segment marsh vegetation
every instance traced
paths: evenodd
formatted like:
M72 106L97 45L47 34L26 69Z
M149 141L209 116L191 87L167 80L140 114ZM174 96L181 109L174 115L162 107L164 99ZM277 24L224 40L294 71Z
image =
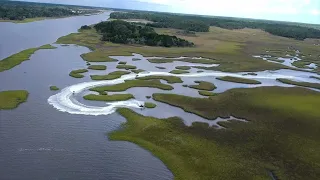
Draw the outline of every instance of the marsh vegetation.
M26 102L27 99L29 94L28 91L22 90L12 90L8 91L1 91L0 94L0 110L5 109L13 109L18 107L18 105L24 102Z

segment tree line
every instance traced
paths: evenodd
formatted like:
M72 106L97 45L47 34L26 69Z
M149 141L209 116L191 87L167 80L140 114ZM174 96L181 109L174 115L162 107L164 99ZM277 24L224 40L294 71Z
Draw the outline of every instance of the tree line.
M114 43L131 44L139 44L151 46L176 47L190 47L194 46L194 43L188 41L174 36L164 35L156 33L152 27L139 25L120 20L113 21L107 21L98 23L94 27L97 31L103 35L102 38L103 41L109 41Z
M308 38L320 38L320 30L314 28L291 24L283 22L257 20L236 18L216 17L201 16L191 15L184 15L165 13L141 12L134 11L130 12L115 12L111 13L110 17L114 19L145 19L153 22L146 25L148 26L160 28L169 28L182 29L187 31L204 32L208 32L210 26L214 26L227 29L241 29L246 28L261 29L274 35L302 40Z
M0 19L11 20L22 20L26 18L47 17L57 17L70 16L84 14L97 12L98 11L92 9L90 10L86 10L74 7L65 6L49 4L35 3L23 2L5 1L1 1L0 4Z
M172 28L181 29L189 31L202 32L208 32L209 30L209 25L204 22L200 21L196 19L190 19L186 18L183 16L179 16L167 14L158 13L136 12L129 12L125 13L121 12L114 12L110 14L110 18L117 19L145 19L149 21L153 21L155 23L148 23L147 26L159 28Z

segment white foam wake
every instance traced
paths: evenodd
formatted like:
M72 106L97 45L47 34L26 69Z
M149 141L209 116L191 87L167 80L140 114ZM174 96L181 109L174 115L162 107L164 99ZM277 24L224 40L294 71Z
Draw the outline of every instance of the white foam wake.
M49 97L48 102L50 104L60 111L67 112L71 114L94 115L107 115L111 114L115 112L117 108L123 107L136 108L140 108L140 105L144 103L144 102L136 100L120 101L118 102L106 103L108 105L104 107L90 106L83 104L76 100L75 95L81 92L97 86L112 85L122 83L126 80L134 79L138 76L139 77L143 77L153 75L173 76L182 77L206 77L211 76L216 77L227 76L240 77L244 77L240 74L238 74L219 72L206 72L200 73L180 74L178 75L165 72L143 72L138 75L134 74L125 75L118 79L112 80L99 81L87 82L72 85L63 89L57 94L53 95ZM279 78L296 79L300 78L293 76L289 76L277 74L267 74L269 75L246 76L246 78L265 79L275 79Z

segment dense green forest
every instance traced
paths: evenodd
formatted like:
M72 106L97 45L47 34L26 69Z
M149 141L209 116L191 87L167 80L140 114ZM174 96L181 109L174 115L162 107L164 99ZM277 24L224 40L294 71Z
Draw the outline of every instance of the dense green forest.
M57 17L70 16L83 14L94 13L98 12L97 10L93 9L85 9L80 7L72 6L57 5L53 4L37 3L26 2L12 1L0 1L0 19L9 20L22 20L27 18L46 17Z
M209 30L209 25L206 23L202 21L197 19L197 17L190 19L183 16L172 15L163 13L156 13L134 12L129 12L125 13L119 12L115 12L111 13L110 18L117 19L144 19L155 22L147 24L148 26L160 28L171 28L182 29L190 31L203 32L208 32Z
M162 35L156 33L152 27L144 26L135 24L120 20L111 21L101 22L95 25L94 27L99 33L103 34L102 41L109 41L114 43L133 44L139 44L151 46L159 46L170 47L174 46L179 47L190 47L195 45L193 43L177 37L176 36Z
M239 29L246 28L261 29L274 35L275 35L302 40L308 38L320 38L320 30L318 29L291 24L272 21L257 20L234 18L216 17L202 16L182 15L166 13L162 13L140 12L133 11L128 13L122 12L117 12L111 13L111 18L116 19L144 19L155 22L147 24L147 26L163 28L173 28L186 30L188 31L205 32L209 31L209 26L215 26L227 29Z

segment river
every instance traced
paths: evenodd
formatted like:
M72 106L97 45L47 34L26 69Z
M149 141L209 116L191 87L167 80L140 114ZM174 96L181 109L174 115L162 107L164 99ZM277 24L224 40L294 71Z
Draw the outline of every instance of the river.
M138 179L172 179L173 175L162 162L147 151L134 144L126 142L109 141L106 133L111 132L119 128L122 122L126 122L124 118L116 114L105 116L95 116L73 115L58 111L47 103L47 99L55 93L49 90L49 85L56 85L61 88L85 81L89 81L88 77L81 79L74 79L67 75L73 69L85 67L85 63L79 55L90 51L86 48L73 46L66 47L58 46L58 49L40 50L30 57L31 61L26 61L10 70L0 73L0 91L19 89L27 89L30 94L27 102L20 105L16 110L0 110L0 179L110 179ZM106 13L98 15L73 17L53 20L46 20L24 24L0 23L0 60L24 49L55 42L57 38L76 31L81 25L97 23L108 18L110 13Z

